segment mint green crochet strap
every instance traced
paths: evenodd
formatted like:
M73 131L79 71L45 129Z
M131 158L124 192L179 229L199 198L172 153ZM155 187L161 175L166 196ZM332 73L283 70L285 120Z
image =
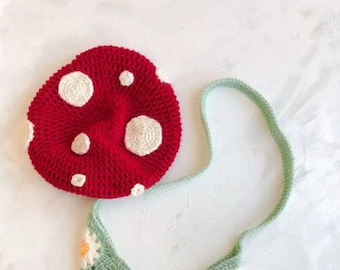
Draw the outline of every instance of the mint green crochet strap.
M100 245L99 258L95 262L93 266L85 268L91 270L125 270L130 269L126 263L118 256L114 248L114 246L105 228L100 219L99 214L99 208L102 200L97 200L94 205L88 219L87 226L90 232L96 234L96 240Z
M280 199L277 205L265 220L257 226L247 230L241 234L233 249L227 255L207 269L210 270L224 270L237 269L240 263L243 241L250 234L263 228L274 220L283 210L287 202L292 187L293 175L293 159L291 150L287 140L279 128L273 112L267 101L256 91L241 81L231 78L229 79L223 79L215 81L208 85L204 91L201 100L201 112L202 120L206 130L210 151L208 164L200 171L192 175L181 178L176 181L169 183L156 185L145 192L154 192L160 189L168 189L184 181L193 179L204 172L212 161L213 153L212 154L211 138L206 117L206 101L208 96L214 89L224 87L231 87L241 92L250 98L256 104L263 114L272 136L277 144L281 154L283 165L283 189L281 193ZM93 266L86 269L107 270L129 270L128 265L118 256L110 239L103 225L100 220L98 213L101 200L97 200L88 219L88 226L90 231L96 234L97 238L101 245L99 252L99 257L95 262Z

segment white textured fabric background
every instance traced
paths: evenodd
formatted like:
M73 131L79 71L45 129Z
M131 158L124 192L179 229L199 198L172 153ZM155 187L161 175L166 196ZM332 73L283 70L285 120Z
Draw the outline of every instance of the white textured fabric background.
M183 138L180 152L173 166L162 181L171 181L200 169L207 161L207 144L199 113L199 98L204 87L213 80L231 76L243 80L259 91L272 105L281 127L292 145L296 166L293 191L287 207L279 219L265 230L246 240L241 270L289 269L294 270L340 270L340 21L340 2L331 0L193 1L160 0L156 1L138 0L86 1L0 0L0 266L0 270L43 270L78 269L79 242L93 200L62 192L45 183L33 169L25 152L25 113L31 99L47 78L81 51L100 44L111 44L132 48L144 54L168 74L180 102L183 124ZM281 167L278 152L265 127L262 117L252 103L237 92L221 90L209 96L208 105L209 119L213 133L214 160L209 170L194 181L175 187L170 191L106 202L102 210L103 220L120 254L134 270L203 270L229 251L240 232L260 222L273 207L277 200L281 185Z

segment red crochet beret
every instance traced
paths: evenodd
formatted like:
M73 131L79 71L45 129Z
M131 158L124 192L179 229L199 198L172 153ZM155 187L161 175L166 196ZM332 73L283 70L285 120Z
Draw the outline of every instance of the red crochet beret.
M144 56L132 50L111 46L100 46L81 53L69 64L63 67L47 80L37 93L30 106L27 114L32 133L28 150L31 161L35 168L44 179L56 187L66 191L97 198L115 198L130 195L138 195L161 179L172 163L179 149L181 134L181 126L178 102L171 86L165 76Z

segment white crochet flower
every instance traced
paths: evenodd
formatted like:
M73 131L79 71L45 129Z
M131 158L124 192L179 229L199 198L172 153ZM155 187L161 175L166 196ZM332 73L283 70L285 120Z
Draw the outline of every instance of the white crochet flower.
M80 255L81 259L81 267L84 269L93 266L94 262L99 256L98 250L100 247L100 243L96 242L96 237L95 233L91 233L87 227L83 240L82 238Z

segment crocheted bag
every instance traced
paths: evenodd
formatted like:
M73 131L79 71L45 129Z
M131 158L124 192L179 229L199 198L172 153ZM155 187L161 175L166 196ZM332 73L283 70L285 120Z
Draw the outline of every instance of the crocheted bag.
M263 97L250 87L236 79L227 79L215 81L208 86L202 95L201 106L202 120L206 128L210 149L209 163L199 172L170 183L151 186L160 180L173 161L180 145L181 127L178 103L170 84L162 72L143 56L136 52L127 49L110 46L100 46L80 54L69 64L60 69L43 85L29 107L28 116L30 131L28 153L35 168L47 182L63 190L100 199L95 202L88 219L87 228L81 244L81 255L82 269L103 270L129 270L129 266L119 257L99 217L99 209L102 198L117 198L129 195L135 196L143 193L146 187L151 193L164 188L169 188L186 180L193 179L199 174L203 173L212 160L212 150L206 117L205 106L207 95L216 88L231 87L242 92L255 102L264 115L270 131L280 150L283 164L283 188L279 202L272 212L261 224L242 233L231 252L210 267L211 270L234 269L239 267L243 240L250 234L266 226L276 218L286 205L292 185L293 165L292 155L288 142L278 127L273 113L269 105Z

